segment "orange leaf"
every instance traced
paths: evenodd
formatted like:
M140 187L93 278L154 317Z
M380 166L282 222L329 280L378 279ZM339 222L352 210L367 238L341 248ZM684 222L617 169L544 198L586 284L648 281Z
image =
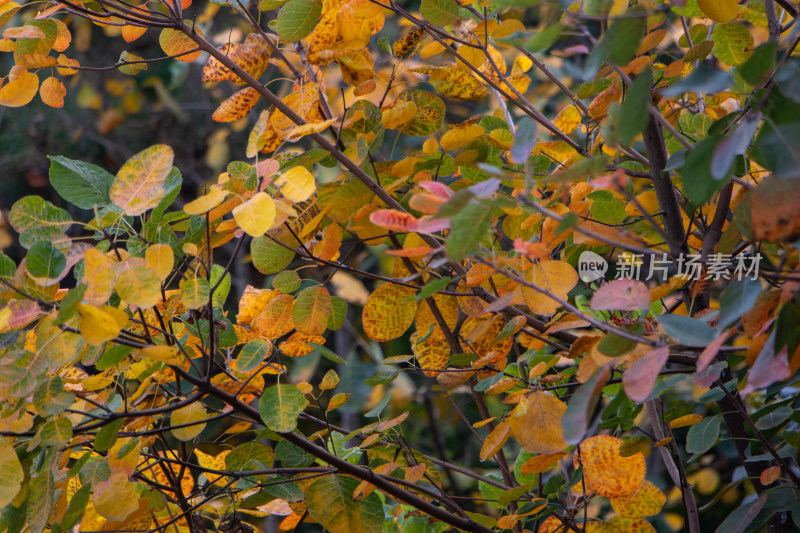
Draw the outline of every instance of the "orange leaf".
M494 456L500 451L510 435L511 427L508 422L502 421L489 434L484 441L484 442L480 451L480 460L484 461Z
M62 108L64 104L64 98L66 94L66 88L62 82L56 78L51 76L44 80L40 88L39 94L43 102L47 105L54 108Z
M253 88L248 87L237 92L233 95L222 102L212 115L212 119L217 122L233 122L242 119L249 113L259 100L260 94Z
M619 453L619 448L623 441L614 437L603 435L598 435L585 440L579 445L580 454L576 451L574 458L574 464L575 468L583 464L583 473L586 490L610 498L631 495L638 489L644 480L645 474L645 459L641 452L628 457L622 457Z

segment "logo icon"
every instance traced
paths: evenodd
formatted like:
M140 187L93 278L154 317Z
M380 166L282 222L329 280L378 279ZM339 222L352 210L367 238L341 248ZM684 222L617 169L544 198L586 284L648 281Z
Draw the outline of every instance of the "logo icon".
M587 283L603 278L608 269L608 263L603 257L591 251L586 250L580 255L578 265L578 273L581 280Z

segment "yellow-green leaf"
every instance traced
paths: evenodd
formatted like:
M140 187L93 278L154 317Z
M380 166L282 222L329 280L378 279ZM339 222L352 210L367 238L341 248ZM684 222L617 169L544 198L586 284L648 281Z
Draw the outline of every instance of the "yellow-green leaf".
M113 203L122 209L126 215L137 216L157 206L165 194L165 182L172 168L174 153L171 147L164 145L154 145L138 153L129 159L122 167L117 174L110 190L110 197Z

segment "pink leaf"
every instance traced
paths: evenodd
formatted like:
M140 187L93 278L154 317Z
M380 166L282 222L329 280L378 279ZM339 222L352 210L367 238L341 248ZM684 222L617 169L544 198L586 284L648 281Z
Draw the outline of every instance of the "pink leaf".
M624 372L622 380L624 390L630 399L637 403L645 401L652 391L659 373L668 359L669 353L669 346L662 346L651 351L644 355L632 366Z
M389 209L381 209L375 211L370 214L370 221L374 224L382 228L398 232L411 232L416 231L417 225L417 220L410 214L395 210Z
M442 183L434 181L427 181L419 183L420 187L430 193L441 198L450 198L454 193L452 189L448 186Z
M726 340L730 337L734 330L728 330L715 339L703 350L699 356L696 364L697 372L701 372L707 368L711 363L713 361L719 350Z
M420 233L433 233L448 229L450 228L450 220L446 218L435 219L429 216L423 216L417 222L416 231Z
M630 279L621 279L612 281L599 288L592 297L590 305L593 310L611 310L634 311L648 308L650 303L650 294L646 285L642 282Z

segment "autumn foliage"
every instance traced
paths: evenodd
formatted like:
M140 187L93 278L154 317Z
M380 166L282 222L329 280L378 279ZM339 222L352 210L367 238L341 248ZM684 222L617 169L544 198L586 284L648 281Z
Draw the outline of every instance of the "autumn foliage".
M0 532L172 531L501 532L791 531L800 528L800 421L798 417L800 177L800 7L792 0L421 0L262 0L258 2L0 0L2 121L40 103L70 114L73 101L90 102L82 76L116 71L137 81L148 70L177 64L214 104L203 121L246 139L218 153L219 167L197 187L184 182L177 145L154 140L113 165L49 155L49 197L24 196L2 213L0 272ZM94 46L122 50L115 65L95 64L87 41L94 31ZM171 88L150 77L147 85L178 115ZM126 121L120 114L98 120L101 136Z

